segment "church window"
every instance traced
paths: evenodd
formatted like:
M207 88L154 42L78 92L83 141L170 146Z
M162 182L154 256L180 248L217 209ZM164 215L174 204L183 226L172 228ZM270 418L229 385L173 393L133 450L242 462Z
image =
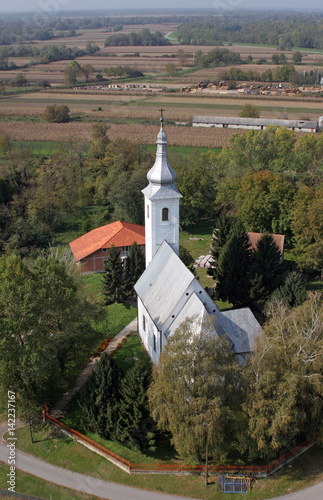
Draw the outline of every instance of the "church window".
M146 328L146 319L144 314L143 316L143 329L145 332Z
M147 203L147 218L149 218L149 206Z
M153 349L155 353L156 351L156 337L154 333L153 338Z
M167 208L163 208L162 211L162 221L169 221L169 209Z

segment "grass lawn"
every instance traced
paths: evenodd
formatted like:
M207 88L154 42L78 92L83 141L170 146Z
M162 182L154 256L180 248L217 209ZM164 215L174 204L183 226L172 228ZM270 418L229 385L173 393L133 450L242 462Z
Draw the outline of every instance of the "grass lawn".
M36 443L30 444L29 431L26 427L16 431L18 439L18 447L29 453L56 465L78 472L102 479L140 488L202 499L214 499L216 490L217 477L211 477L209 486L205 487L203 477L193 476L184 477L155 475L131 476L116 467L103 458L65 436L60 432L47 424L34 431ZM284 467L282 471L265 479L257 480L251 494L246 494L243 498L251 498L255 500L270 498L304 488L323 479L323 457L322 448L316 446L292 462L291 466ZM215 497L221 500L227 498L225 494L218 493Z
M53 483L47 482L37 477L23 472L17 469L16 474L16 489L17 493L22 493L46 499L59 500L92 500L99 497L81 493L71 489L58 486ZM4 490L7 479L6 475L9 471L9 465L0 462L0 485ZM0 500L9 498L6 496L2 496L0 493Z

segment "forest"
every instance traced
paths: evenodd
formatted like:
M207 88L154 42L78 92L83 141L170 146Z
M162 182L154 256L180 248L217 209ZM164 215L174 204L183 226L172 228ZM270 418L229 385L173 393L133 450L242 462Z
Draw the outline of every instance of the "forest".
M290 50L294 47L313 49L319 49L323 48L322 15L317 13L313 14L281 15L267 13L265 14L246 14L239 13L210 18L200 21L194 19L180 25L178 29L178 39L182 44L203 45L242 44L241 43L264 45L273 45L278 47L282 50Z

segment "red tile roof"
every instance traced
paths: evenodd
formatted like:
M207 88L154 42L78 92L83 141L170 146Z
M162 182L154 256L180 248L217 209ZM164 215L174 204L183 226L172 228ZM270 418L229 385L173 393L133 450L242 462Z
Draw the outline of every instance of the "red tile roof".
M110 248L113 244L115 247L130 246L135 242L139 245L145 245L145 227L143 226L125 222L118 221L95 229L83 235L69 244L74 257L77 262L98 250L104 248Z
M248 232L247 233L252 249L256 250L257 248L257 244L259 240L264 233ZM283 255L284 249L284 240L285 236L280 234L272 234L274 240L276 244L280 251L281 255Z

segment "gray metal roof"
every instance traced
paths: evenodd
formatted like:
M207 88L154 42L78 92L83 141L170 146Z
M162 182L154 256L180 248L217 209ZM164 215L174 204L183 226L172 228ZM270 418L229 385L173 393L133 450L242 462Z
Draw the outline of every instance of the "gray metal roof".
M306 128L317 129L317 121L301 120L292 120L256 118L231 117L213 116L207 116L195 115L192 123L213 124L231 125L252 126L270 126L268 125L284 126L290 128Z
M135 290L138 295L144 304L148 312L153 319L158 328L161 329L163 325L178 302L180 301L189 285L195 278L183 263L167 242L164 240L152 260L135 286Z
M255 339L263 332L260 325L249 308L243 308L235 310L225 311L216 316L217 320L225 332L233 343L233 351L236 353L246 353L254 351Z

